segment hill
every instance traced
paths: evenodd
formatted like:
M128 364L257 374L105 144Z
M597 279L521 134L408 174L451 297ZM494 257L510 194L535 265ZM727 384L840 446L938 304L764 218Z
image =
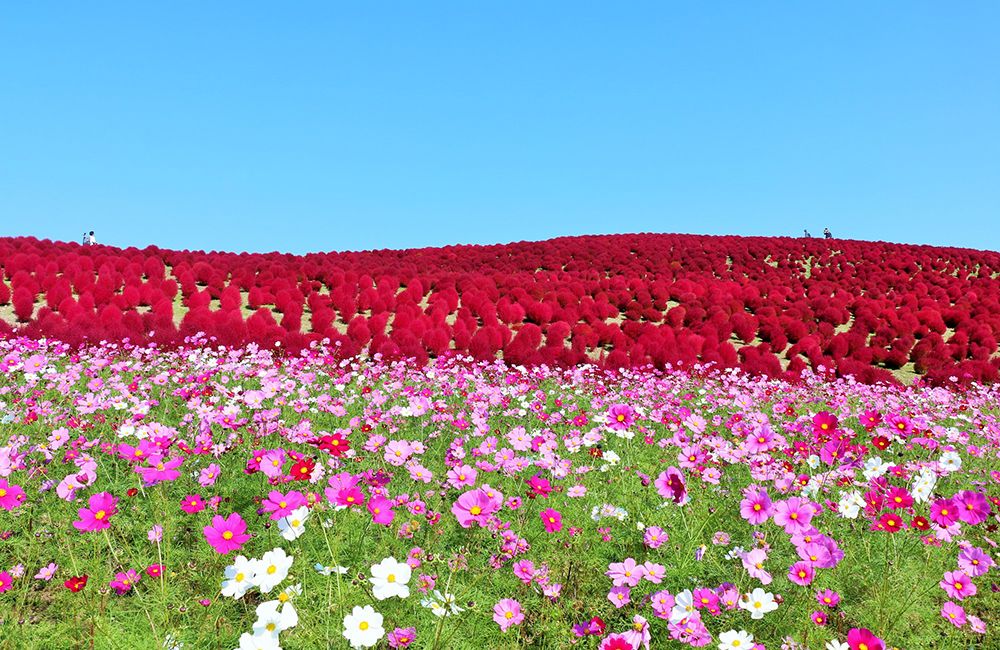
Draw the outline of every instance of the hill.
M481 359L501 358L516 364L597 364L613 367L651 365L661 367L711 362L771 375L796 375L806 367L823 368L867 382L924 380L935 383L997 380L1000 363L1000 254L976 250L841 240L652 234L571 237L500 245L289 255L123 249L17 238L0 238L0 330L75 343L105 339L172 344L201 332L227 346L254 342L296 350L325 338L348 356L362 351L423 359L456 351Z

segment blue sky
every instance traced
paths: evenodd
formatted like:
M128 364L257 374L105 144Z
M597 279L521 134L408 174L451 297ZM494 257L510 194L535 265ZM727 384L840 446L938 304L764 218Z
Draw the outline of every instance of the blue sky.
M1000 145L1000 3L859 2L827 3L625 3L551 2L359 3L336 2L4 3L0 7L0 235L29 235L69 241L92 228L104 244L200 249L302 252L536 240L560 235L623 232L795 235L829 226L837 236L1000 249Z

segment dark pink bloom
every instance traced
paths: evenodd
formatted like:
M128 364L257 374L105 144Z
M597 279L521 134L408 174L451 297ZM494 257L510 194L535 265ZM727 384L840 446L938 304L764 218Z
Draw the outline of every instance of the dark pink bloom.
M204 510L206 506L204 501L200 495L186 495L181 502L181 509L188 514L193 514Z
M372 516L374 522L381 525L390 525L394 518L394 511L392 508L392 502L388 499L382 496L375 496L368 502L367 507Z
M10 485L5 478L0 478L0 508L10 511L19 506L25 501L26 496L22 488L18 485Z
M946 528L959 521L960 514L958 505L951 499L938 499L933 502L930 507L930 517L932 521L942 527Z
M451 510L462 527L467 529L474 522L481 525L486 522L489 516L500 508L484 489L475 489L464 493L453 504Z
M218 553L225 554L238 549L251 538L246 532L246 523L238 513L232 513L226 518L215 514L210 525L203 528L207 543Z
M559 532L562 528L562 521L561 514L553 509L549 508L540 512L540 517L544 526L546 531L550 533Z
M806 561L800 561L793 564L788 571L788 578L794 583L803 586L809 585L813 580L815 575L815 571L812 564Z
M118 499L107 492L92 494L88 501L88 508L78 509L79 521L72 522L74 527L83 532L102 530L110 527L110 517L118 512L117 507Z
M866 628L852 628L848 633L847 642L851 650L885 650L885 645L883 641Z
M680 470L674 467L669 467L659 475L654 483L658 493L664 499L671 500L675 503L680 504L684 504L687 499L687 493L686 486L683 475Z

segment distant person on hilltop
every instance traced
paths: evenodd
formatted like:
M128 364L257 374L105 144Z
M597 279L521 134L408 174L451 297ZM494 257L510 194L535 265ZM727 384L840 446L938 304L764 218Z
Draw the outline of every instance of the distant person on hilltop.
M804 237L809 238L813 237L812 236L807 229L804 229Z
M832 239L832 234L829 228L824 228L823 234L825 239Z
M92 229L87 236L87 241L85 242L89 245L96 245L97 243L95 235L95 233Z
M88 245L89 243L88 233L86 231L83 233L82 240L82 245Z

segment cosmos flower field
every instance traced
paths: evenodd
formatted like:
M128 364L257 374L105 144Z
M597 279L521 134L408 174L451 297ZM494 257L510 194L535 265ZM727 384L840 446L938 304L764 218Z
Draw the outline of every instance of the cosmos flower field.
M346 357L335 347L312 344L291 355L252 344L225 349L194 338L178 349L108 343L79 348L43 339L9 338L0 349L0 646L48 648L603 648L779 648L842 649L998 647L997 524L1000 507L1000 388L975 384L953 389L864 384L806 372L798 382L754 377L736 369L632 370L526 368L454 356L422 363Z

